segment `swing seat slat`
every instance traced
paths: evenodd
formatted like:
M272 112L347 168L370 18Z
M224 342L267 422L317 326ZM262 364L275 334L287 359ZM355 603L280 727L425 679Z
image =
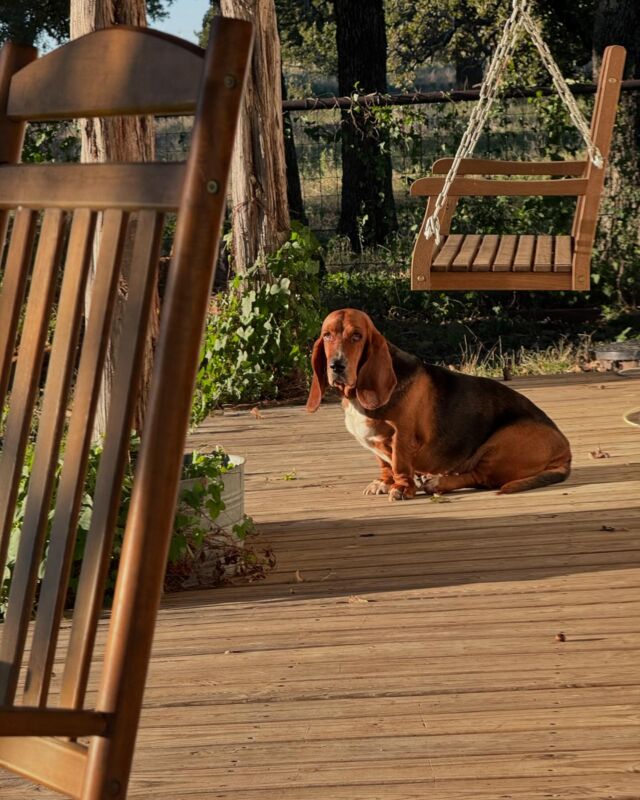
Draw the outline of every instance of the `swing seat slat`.
M435 252L432 264L432 273L499 272L570 273L573 254L573 242L571 236L533 235L505 235L451 234L443 237Z
M446 201L438 216L441 235L440 243L425 237L426 222L436 209L436 199L442 190L454 159L444 157L434 163L431 176L418 179L411 186L410 195L428 197L425 216L413 251L411 279L413 290L589 290L590 264L605 171L611 143L626 55L625 48L612 45L604 51L591 123L591 138L603 157L604 165L598 168L589 160L529 162L466 158L462 160L448 192ZM450 233L451 223L459 198L473 196L568 196L577 198L571 235L529 234L470 234Z

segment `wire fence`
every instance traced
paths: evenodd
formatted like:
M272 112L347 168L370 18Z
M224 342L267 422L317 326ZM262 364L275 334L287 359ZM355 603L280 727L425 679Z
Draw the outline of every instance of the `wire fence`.
M393 192L399 211L418 204L409 197L409 186L413 180L428 173L434 160L454 153L468 117L470 106L465 102L438 106L427 104L392 108L379 118L380 136L388 141L393 169ZM341 113L339 109L318 108L290 112L291 128L296 151L305 209L311 228L325 240L335 234L340 210L341 180ZM510 100L499 104L479 142L476 153L479 157L497 157L509 159L532 159L560 157L577 151L581 144L579 134L569 126L557 124L550 136L549 113L542 102L535 98ZM190 122L188 118L172 117L160 121L157 134L157 156L163 160L179 160L184 158L188 144ZM591 98L583 101L589 114Z

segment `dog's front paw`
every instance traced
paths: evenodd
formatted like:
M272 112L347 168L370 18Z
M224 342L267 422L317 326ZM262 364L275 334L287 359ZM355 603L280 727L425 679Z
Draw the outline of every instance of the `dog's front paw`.
M388 494L392 485L381 480L374 480L367 486L363 492L364 495L381 495Z
M393 502L396 501L407 500L415 497L416 491L415 486L410 486L402 484L393 484L389 492L389 500Z

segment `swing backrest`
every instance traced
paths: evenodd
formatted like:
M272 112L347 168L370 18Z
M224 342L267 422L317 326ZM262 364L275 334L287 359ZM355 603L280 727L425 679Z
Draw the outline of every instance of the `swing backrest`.
M448 174L452 158L439 159L433 166L434 177L418 179L411 187L411 194L429 197L423 224L415 244L412 262L412 289L458 290L477 289L510 290L514 289L585 290L589 288L589 272L598 215L627 51L619 46L610 46L604 51L591 122L591 137L605 161L601 169L588 161L520 162L483 159L466 159L462 161L440 216L441 244L437 247L433 238L425 239L425 225L435 206L435 199L442 187L444 179L438 176ZM501 196L576 196L577 201L571 236L449 235L449 230L459 198L465 196ZM488 180L478 177L487 175L516 176L533 176L533 180ZM544 176L551 176L562 180L539 179Z
M6 241L0 297L0 399L8 412L3 426L0 462L0 579L11 577L5 621L0 627L0 764L74 798L125 798L170 537L201 340L215 264L237 118L252 41L250 23L216 17L207 52L187 42L143 28L115 27L89 34L37 59L35 49L6 43L0 55L0 232ZM195 114L187 163L18 164L27 121L135 114ZM100 661L98 700L86 709L85 699L112 549L148 330L156 321L152 316L165 214L178 214L173 254L163 298L151 388L138 455L106 646ZM74 562L90 445L104 365L117 301L123 304L103 449L92 488L92 509L81 566ZM59 635L70 575L77 583L74 615ZM25 462L31 462L26 498L18 491ZM33 625L37 575L42 576ZM79 737L90 737L88 746L74 741Z

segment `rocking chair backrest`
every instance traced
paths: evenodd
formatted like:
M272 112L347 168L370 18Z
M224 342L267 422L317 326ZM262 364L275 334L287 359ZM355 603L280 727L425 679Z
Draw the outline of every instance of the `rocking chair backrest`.
M213 24L208 51L149 29L108 28L78 39L36 60L35 49L8 44L0 52L0 235L7 240L0 296L0 399L7 410L0 460L0 579L10 552L13 562L5 621L0 630L0 764L75 798L125 798L154 627L163 581L202 334L215 265L231 153L252 38L251 24L217 17ZM18 165L27 121L130 114L196 113L187 163ZM172 260L163 300L150 396L144 421L96 707L86 711L84 701L112 549L147 333L150 327L164 219L166 212L178 213ZM102 455L100 459L70 634L56 698L51 693L52 670L73 558L97 403L118 293L125 295ZM15 512L25 459L32 461L22 523L17 530ZM46 555L28 658L24 653L44 548ZM68 740L92 736L88 747ZM22 666L27 667L18 704ZM125 250L127 274L121 272Z

